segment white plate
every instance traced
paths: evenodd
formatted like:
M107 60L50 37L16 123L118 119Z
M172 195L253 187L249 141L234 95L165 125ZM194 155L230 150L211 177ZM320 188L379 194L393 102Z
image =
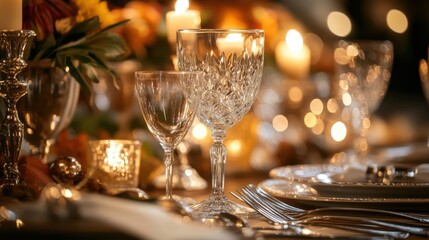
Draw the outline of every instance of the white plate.
M274 196L297 207L311 208L320 207L361 207L378 209L412 211L429 211L428 207L429 205L429 198L385 198L363 197L345 197L323 196L319 195L317 190L306 183L302 183L279 179L270 179L260 182L258 186Z
M360 197L383 198L429 198L429 174L428 165L422 165L415 177L411 179L403 180L399 182L389 184L375 183L371 183L366 180L365 173L365 169L352 168L346 169L340 166L332 164L307 164L305 165L298 165L275 168L270 171L270 177L277 179L282 179L306 184L316 190L319 196L334 197Z

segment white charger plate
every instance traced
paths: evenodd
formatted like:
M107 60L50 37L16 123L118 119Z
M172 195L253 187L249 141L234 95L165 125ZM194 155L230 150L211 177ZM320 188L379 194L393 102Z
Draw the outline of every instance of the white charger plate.
M378 209L391 210L414 211L429 211L429 198L394 198L372 197L355 197L333 196L323 196L319 194L317 190L308 184L281 179L268 179L258 184L258 186L274 196L297 207L311 208L322 207L361 207Z

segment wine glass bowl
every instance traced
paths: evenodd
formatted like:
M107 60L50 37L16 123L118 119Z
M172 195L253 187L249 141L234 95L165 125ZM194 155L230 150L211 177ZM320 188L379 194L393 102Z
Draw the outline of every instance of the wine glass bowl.
M174 150L186 135L192 124L200 103L201 93L201 83L202 73L194 71L192 72L176 71L146 72L140 71L135 74L136 80L135 84L138 99L143 117L144 118L148 128L153 135L159 142L165 153L164 159L166 176L166 199L172 199L172 166L174 155Z
M203 91L200 108L197 114L199 120L211 129L214 143L210 150L212 177L212 192L208 199L193 206L194 213L203 217L212 217L217 215L221 212L240 213L246 213L247 209L228 200L224 193L224 181L226 158L226 149L223 142L226 135L226 130L241 120L244 115L249 111L256 97L262 77L264 58L264 30L205 29L183 29L177 31L177 53L179 70L196 71L203 71Z
M349 163L356 163L359 165L367 163L367 154L368 150L367 131L370 125L370 121L371 113L377 109L386 93L390 79L393 60L393 44L389 41L349 41L341 40L335 50L334 56L337 66L338 83L340 96L344 104L349 107L352 116L352 120L351 124L354 132L353 148L349 158Z
M31 63L25 77L28 79L28 94L22 97L18 105L21 120L23 121L25 128L25 139L29 142L31 154L40 156L44 162L48 161L49 148L56 136L69 124L73 117L75 112L79 96L79 83L73 79L69 73L58 67L53 67L50 62Z

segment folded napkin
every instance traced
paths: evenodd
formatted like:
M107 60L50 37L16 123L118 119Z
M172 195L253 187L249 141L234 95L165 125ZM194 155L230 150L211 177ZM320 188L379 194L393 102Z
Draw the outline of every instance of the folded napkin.
M104 196L96 194L84 194L78 204L80 214L85 218L92 218L110 224L135 236L146 239L161 240L169 239L170 240L194 240L204 239L208 240L229 239L236 239L236 237L228 232L220 228L209 227L205 225L197 223L181 222L159 207L153 204L133 201Z

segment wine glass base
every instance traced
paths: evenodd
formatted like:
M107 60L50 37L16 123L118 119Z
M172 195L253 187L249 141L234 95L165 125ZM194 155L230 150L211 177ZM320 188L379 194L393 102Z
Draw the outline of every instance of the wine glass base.
M179 165L173 166L172 187L176 189L195 190L199 190L206 189L208 185L206 181L201 177L195 169L188 165L183 166ZM153 185L158 188L165 188L165 175L163 170L153 181Z
M225 212L240 216L247 216L250 214L254 213L254 210L250 208L229 200L224 194L218 195L211 194L208 199L196 204L191 206L192 213L196 218L200 219L204 219L217 218L220 213Z

